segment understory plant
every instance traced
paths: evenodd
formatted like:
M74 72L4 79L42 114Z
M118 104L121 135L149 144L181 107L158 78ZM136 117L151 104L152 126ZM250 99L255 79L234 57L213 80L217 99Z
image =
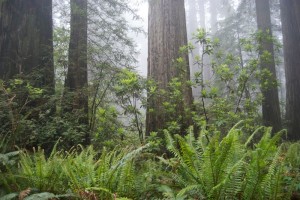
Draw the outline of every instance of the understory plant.
M91 147L86 148L80 147L72 149L69 152L57 151L55 147L50 156L46 157L44 151L39 148L33 152L23 151L20 155L19 168L10 170L0 177L0 182L9 194L2 198L7 199L13 199L20 195L25 193L28 199L32 194L35 199L47 199L52 198L69 197L81 199L116 199L123 196L134 198L139 193L136 188L140 187L135 183L138 183L135 168L135 159L144 149L149 147L149 145L145 145L135 150L130 148L115 150L108 152L104 149L100 154Z
M299 162L293 161L290 156L294 159L299 157L299 152L292 149L299 148L299 144L294 144L290 146L286 144L279 145L280 140L282 133L271 136L271 128L261 127L256 130L253 134L246 139L243 135L243 128L240 128L242 121L230 130L224 138L220 138L220 134L215 134L211 137L207 138L203 130L199 137L195 138L192 129L187 136L183 137L179 135L172 136L166 131L167 148L173 153L174 158L170 159L159 158L161 161L169 167L169 175L170 181L165 184L161 188L165 197L176 199L271 199L289 199L298 189L294 187L299 183L299 175L297 167L291 167Z
M253 34L247 38L239 38L239 53L224 50L220 44L220 39L211 37L204 29L198 29L194 34L193 41L188 46L184 47L191 52L191 56L194 63L194 73L192 79L194 89L196 114L194 116L194 121L200 121L205 120L208 128L212 131L217 130L221 131L224 137L232 126L241 120L245 120L244 128L244 132L249 134L255 130L256 126L262 124L262 120L261 107L265 97L263 96L262 91L278 87L278 82L272 78L272 74L269 70L260 68L259 50L261 34ZM201 49L199 55L193 55L193 50L197 48ZM270 60L270 56L267 52L263 57L264 60Z
M211 133L204 126L198 136L194 137L194 131L191 127L187 136L169 134L169 130L165 130L166 147L171 153L160 157L152 153L156 147L153 141L137 149L129 148L117 148L113 150L104 149L100 152L95 150L92 146L85 148L81 146L74 147L69 151L57 151L56 146L48 157L40 147L32 152L26 151L20 151L18 166L5 168L0 177L0 185L3 190L1 195L7 194L0 200L9 199L54 199L85 199L89 200L130 199L232 199L266 200L288 199L299 196L300 186L300 143L281 143L283 132L272 135L272 128L260 127L248 137L245 136L244 129L245 121L237 123L223 138L220 132Z

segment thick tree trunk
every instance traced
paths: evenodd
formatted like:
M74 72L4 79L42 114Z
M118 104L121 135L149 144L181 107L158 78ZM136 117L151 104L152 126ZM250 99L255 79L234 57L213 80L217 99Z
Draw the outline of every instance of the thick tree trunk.
M269 0L256 0L256 6L257 22L258 30L262 32L262 37L260 52L260 58L261 70L266 69L271 72L271 76L268 82L272 82L277 81L275 64L273 43L271 38L272 38L272 29L270 13L270 9ZM273 88L268 88L266 89L262 88L263 97L264 97L262 104L262 108L263 120L265 125L273 127L273 132L278 132L281 128L281 120L279 100L278 91L278 86L270 86ZM271 55L266 59L264 55L265 52L267 52Z
M54 83L53 57L52 22L52 0L30 0L26 1L10 0L8 1L0 1L0 7L1 11L0 16L1 31L0 44L0 65L1 79L7 80L18 74L29 74L36 70L41 71L43 76L39 81L35 82L35 86L41 86L50 85L52 90Z
M282 27L283 33L284 54L284 58L286 75L286 116L288 132L288 140L300 140L300 77L299 79L300 71L300 57L299 59L300 51L300 0L280 0L281 8Z
M23 74L27 75L36 70L42 73L42 77L38 80L33 82L35 87L48 85L53 91L54 81L53 54L52 33L52 0L35 0L23 1L11 0L9 1L4 1L0 2L1 9L0 18L1 29L0 46L0 65L1 79L7 80L19 74Z
M192 92L191 87L186 84L186 81L190 80L190 73L187 53L183 55L184 63L185 63L182 71L175 66L174 60L183 56L179 54L179 48L187 43L186 21L185 17L184 0L149 0L149 35L148 68L148 78L154 80L158 87L158 90L164 90L168 91L169 82L174 78L183 76L182 101L177 106L177 117L181 119L181 130L185 130L191 122L190 118L184 114L184 108L190 108L192 103ZM156 98L152 96L148 96L148 106L146 124L146 135L153 131L158 131L166 127L166 123L170 120L164 109L163 103L169 101L168 98L164 99Z
M69 49L69 62L67 76L65 82L65 88L63 106L63 110L67 113L73 113L78 116L80 125L88 126L88 95L87 88L88 84L87 67L87 0L71 0L71 21L70 25L71 27L71 31ZM90 142L89 134L85 130L86 134L84 139L87 146Z
M7 0L5 1L0 1L0 79L7 81L17 76L29 82L31 86L43 89L44 95L54 94L54 76L53 53L53 42L52 35L53 31L52 20L52 0L28 0L24 1L16 0ZM45 104L46 103L46 99L37 98L31 101L26 107L36 108ZM19 106L23 106L27 97L23 95L24 96L19 98Z

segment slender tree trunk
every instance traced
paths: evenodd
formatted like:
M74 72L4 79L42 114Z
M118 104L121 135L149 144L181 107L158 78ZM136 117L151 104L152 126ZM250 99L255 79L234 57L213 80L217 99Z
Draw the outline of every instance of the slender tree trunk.
M88 83L87 68L87 0L70 0L71 6L71 31L69 49L69 62L67 76L65 82L65 90L64 94L65 98L63 107L65 112L74 114L78 116L80 125L88 126L88 98L87 87ZM87 146L90 142L90 136L85 129L86 134L84 139Z
M211 59L209 55L205 54L204 56L203 54L203 61L202 59L203 65L203 71L202 75L204 82L211 81L212 73L213 73L210 64L210 59ZM206 0L199 0L199 4L200 22L200 27L208 31L206 28L206 19L205 4ZM213 35L217 29L217 16L211 16L211 23L212 29ZM215 4L216 3L215 0L211 1L210 2L210 10L214 13L216 14L217 12ZM201 89L198 91L200 92L198 96L201 96ZM209 101L207 99L203 101L206 103ZM201 54L203 53L202 51Z
M206 24L205 20L206 22L205 6L205 0L199 0L198 4L200 17L200 27L206 29Z
M199 72L199 67L195 62L195 57L200 55L200 48L199 43L195 43L195 40L193 40L193 34L195 34L200 25L197 18L198 12L197 13L198 2L195 1L197 0L189 0L188 3L188 9L187 22L187 26L188 40L192 42L195 48L192 51L189 55L189 59L191 75L193 81L194 76L196 72ZM199 96L199 93L200 89L198 86L197 88L194 87L192 88L193 92L193 96Z
M257 22L258 30L263 32L261 38L262 38L260 52L260 62L262 70L267 69L271 74L270 80L266 81L271 82L277 81L275 64L273 43L271 37L272 39L272 29L270 13L270 9L269 0L256 0L256 6ZM273 88L262 88L263 96L264 98L262 104L262 108L263 120L265 125L273 127L273 132L278 132L281 128L281 120L278 90L278 86L270 86ZM266 59L264 55L267 51L271 56Z
M211 30L212 34L215 34L218 29L217 23L218 15L218 11L217 7L218 7L216 0L211 0L209 1L210 3L210 16L211 14L210 20Z
M198 4L196 1L197 0L189 0L188 3L188 7L187 26L188 38L190 41L193 37L193 33L195 33L199 27L198 18L197 16L198 14L197 10ZM197 53L195 54L198 55L199 53L199 46L196 46L193 52Z
M299 59L300 51L300 0L280 0L281 8L282 27L283 33L284 54L284 58L286 75L286 116L288 132L288 140L300 140L300 77L299 79L300 71L300 57Z
M191 38L192 33L196 32L197 28L201 28L206 29L206 25L205 20L206 20L205 7L205 0L189 0L188 25L188 34ZM201 64L199 67L199 64L194 64L195 62L195 56L200 56L201 58L202 50L200 47L199 43L193 43L194 47L196 48L192 51L192 55L188 55L190 56L191 74L192 79L194 79L195 75L195 73L202 71ZM204 64L204 68L202 73L202 77L206 80L208 80L210 76L210 70L208 66L208 60L209 58L206 54L201 62L205 63ZM194 99L199 99L201 95L201 86L197 86L192 88L193 94ZM199 21L198 19L197 21L198 17L199 15Z
M182 102L177 105L177 118L181 120L182 125L181 130L185 130L191 122L190 118L184 114L184 108L190 108L192 103L192 92L191 87L186 84L186 81L190 80L190 73L187 53L182 56L185 64L182 70L178 69L173 61L180 57L179 50L180 47L187 44L186 20L185 17L184 0L149 0L149 41L148 49L149 47L148 56L148 78L154 80L157 84L158 90L164 90L168 91L168 87L169 83L173 78L183 76ZM157 98L148 93L148 106L146 120L146 135L153 131L159 131L167 126L167 123L169 119L162 103L167 102L171 99L163 99Z

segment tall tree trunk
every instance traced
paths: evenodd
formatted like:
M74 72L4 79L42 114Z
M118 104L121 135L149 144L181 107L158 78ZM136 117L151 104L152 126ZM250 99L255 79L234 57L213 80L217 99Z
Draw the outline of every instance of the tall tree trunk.
M205 6L205 0L199 0L198 4L200 17L200 27L204 29L206 29L206 21Z
M288 136L289 140L300 140L300 77L299 79L300 72L300 57L299 59L300 51L300 0L280 0L281 8L282 27L283 33L284 54L284 58L286 75L286 116L288 131Z
M180 124L182 125L181 130L185 130L191 122L190 118L184 114L184 108L190 108L192 103L192 92L191 87L186 84L186 81L190 80L190 73L187 52L183 56L179 54L179 48L184 45L187 45L187 39L186 24L184 4L184 0L150 0L149 3L149 42L148 49L149 47L148 56L148 78L154 80L157 84L159 90L164 90L168 91L168 86L171 80L176 77L183 77L182 88L182 101L177 106L177 119L180 119ZM169 119L162 104L169 101L168 97L161 99L148 95L148 106L146 120L146 135L153 131L158 131L166 127ZM181 70L176 67L174 62L179 56L183 57L185 64Z
M193 37L193 33L195 33L199 27L198 18L197 16L198 14L197 10L198 4L196 1L197 0L189 0L188 3L188 8L187 25L188 38L190 41ZM198 55L199 53L199 46L196 46L195 50L193 51L198 54L195 55Z
M188 0L189 4L188 27L188 35L191 35L191 31L195 32L197 28L207 29L206 28L206 24L205 19L206 21L205 4L206 0ZM200 56L200 58L202 53L202 48L200 51L200 47L199 43L195 44L194 43L195 49L193 51L193 59L191 55L190 54L191 75L192 79L194 79L196 73L200 71L201 71L201 66L198 65L200 64L194 64L195 62L195 56ZM208 66L208 61L209 57L205 54L202 61L203 62L205 67L204 67L201 78L208 80L208 77L210 77L210 70ZM192 88L193 94L194 99L199 99L201 95L201 88L198 84L198 86ZM194 20L193 18L197 19L198 14L199 16L199 20ZM190 28L193 27L195 28Z
M211 30L212 34L215 34L217 32L218 28L217 24L218 16L218 5L216 1L217 0L211 0L209 1L210 3L210 16L211 14L210 20Z
M63 107L65 112L74 114L78 116L80 125L87 126L88 124L88 95L87 88L88 84L87 65L87 0L70 0L71 6L71 31L69 47L69 62L67 76L65 82L65 98ZM90 143L90 137L86 130L83 131L86 132L84 138L86 146Z
M209 55L205 54L204 56L203 54L203 61L202 59L203 65L203 70L202 77L204 82L203 83L211 81L211 78L213 73L210 65L210 61L211 59ZM205 6L206 0L199 0L199 4L200 22L200 27L208 31L206 28L206 17ZM215 0L212 1L214 2L210 1L210 9L216 16L211 16L211 24L213 35L217 29L217 8L215 5L216 4ZM201 88L198 93L198 97L202 96L201 95ZM206 104L207 102L207 100L203 100L205 101ZM203 48L201 53L202 54L203 52Z
M256 0L256 6L257 22L258 30L262 32L262 37L260 52L259 50L260 57L260 61L261 69L267 69L271 74L270 80L266 81L271 82L277 81L275 64L273 43L271 37L272 39L272 29L270 13L270 9L269 0ZM278 87L276 86L271 86L271 88L262 88L263 97L264 97L262 104L262 108L263 120L265 125L273 127L273 132L278 132L281 128L281 119L279 102ZM271 56L266 59L264 55L267 51Z
M31 86L43 89L43 95L50 95L54 93L54 76L53 53L53 40L52 35L53 31L52 20L52 0L28 0L24 1L16 0L11 0L7 1L0 1L0 78L6 81L15 77L25 79ZM36 98L29 101L25 110L29 111L30 109L44 107L47 101L45 98ZM23 97L18 98L20 107L24 107L28 94L28 93L20 95ZM38 111L32 117L38 117ZM26 91L26 86L22 89ZM46 109L50 109L46 105Z
M193 40L193 33L194 35L199 27L198 18L197 20L198 11L197 13L198 2L195 1L197 0L189 0L188 2L187 29L188 36L188 40L193 42L194 47L195 47L189 55L189 59L191 75L192 79L193 79L196 72L200 72L198 71L200 70L198 64L196 64L195 59L195 57L200 55L200 48L199 43L195 43L195 40ZM193 87L192 89L194 97L199 95L200 88L198 86L197 88Z

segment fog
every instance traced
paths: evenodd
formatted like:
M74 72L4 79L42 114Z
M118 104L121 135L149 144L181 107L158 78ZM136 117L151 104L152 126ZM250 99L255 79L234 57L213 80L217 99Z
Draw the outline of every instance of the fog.
M137 46L136 46L139 53L137 57L137 61L138 61L136 70L143 76L146 77L147 75L147 67L148 47L148 39L147 35L148 23L148 4L146 1L142 1L137 3L139 4L135 6L137 10L137 14L141 17L141 19L137 21L129 18L127 19L132 21L130 22L142 28L145 33L140 33L138 34L134 33L130 33L130 37L135 40Z

